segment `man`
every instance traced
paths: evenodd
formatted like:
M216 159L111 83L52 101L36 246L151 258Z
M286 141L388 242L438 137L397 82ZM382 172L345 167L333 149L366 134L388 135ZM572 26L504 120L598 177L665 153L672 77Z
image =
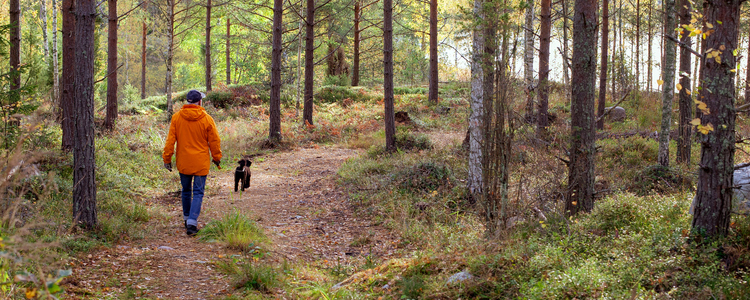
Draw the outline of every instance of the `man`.
M172 116L170 127L163 154L164 167L171 172L172 168L171 160L174 153L175 142L177 143L176 158L176 166L179 173L182 186L182 201L184 225L188 236L194 236L198 231L197 222L201 209L206 179L210 166L210 159L219 169L222 156L219 135L213 118L209 116L201 105L205 94L191 89L186 95L187 103L182 109Z

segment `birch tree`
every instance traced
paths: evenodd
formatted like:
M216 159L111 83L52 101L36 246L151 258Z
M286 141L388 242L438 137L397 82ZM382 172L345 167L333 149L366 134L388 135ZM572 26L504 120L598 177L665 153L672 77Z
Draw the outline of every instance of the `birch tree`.
M675 85L674 81L676 58L676 50L675 43L666 36L663 38L664 52L664 64L662 68L662 76L663 80L662 89L662 118L659 136L658 162L660 166L669 167L669 151L670 131L672 120L672 107ZM675 19L675 0L665 0L663 4L665 20L664 18L665 35L672 35L676 26Z

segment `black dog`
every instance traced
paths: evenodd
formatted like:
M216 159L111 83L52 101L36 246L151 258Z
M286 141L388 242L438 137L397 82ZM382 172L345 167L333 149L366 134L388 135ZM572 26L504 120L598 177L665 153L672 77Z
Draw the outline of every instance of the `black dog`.
M250 182L251 176L250 166L252 165L252 161L247 156L238 161L239 166L235 169L234 178L235 183L234 190L236 193L238 189L238 184L241 180L242 184L241 189L243 191L250 186Z

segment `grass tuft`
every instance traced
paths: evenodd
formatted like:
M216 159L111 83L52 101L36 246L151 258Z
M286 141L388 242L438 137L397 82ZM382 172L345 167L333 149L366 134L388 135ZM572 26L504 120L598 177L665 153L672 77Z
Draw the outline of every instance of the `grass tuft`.
M227 248L238 250L245 252L254 249L255 245L261 242L265 242L267 239L261 228L258 227L255 222L250 219L239 211L233 211L235 212L224 215L222 219L211 221L199 231L198 236L201 240L217 240L225 244Z

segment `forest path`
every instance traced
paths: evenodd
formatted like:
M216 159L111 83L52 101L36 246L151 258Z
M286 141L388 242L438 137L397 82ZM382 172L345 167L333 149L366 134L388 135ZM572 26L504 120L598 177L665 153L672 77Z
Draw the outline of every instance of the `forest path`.
M249 216L261 226L271 241L264 249L270 251L269 259L279 262L286 260L293 264L307 264L320 268L359 265L369 256L384 259L394 255L398 240L386 229L364 216L354 215L347 202L347 193L336 184L336 172L344 161L359 154L356 150L331 147L316 147L269 154L253 159L251 187L243 192L233 192L233 173L236 162L224 161L224 170L214 171L209 175L202 213L199 220L200 228L210 221L237 210ZM179 193L173 192L154 201L159 209L166 209L168 218L154 218L148 222L145 237L80 256L72 262L73 274L64 284L70 299L216 299L227 295L233 291L229 278L218 271L214 263L238 253L215 243L208 243L186 236L182 221Z

